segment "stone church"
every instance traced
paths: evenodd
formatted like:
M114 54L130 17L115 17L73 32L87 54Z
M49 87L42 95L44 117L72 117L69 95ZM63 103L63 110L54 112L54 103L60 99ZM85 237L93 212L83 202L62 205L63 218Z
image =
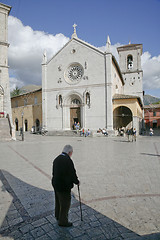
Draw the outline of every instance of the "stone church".
M109 133L114 133L115 130L122 127L127 128L136 128L137 133L141 130L143 115L143 95L142 82L143 72L141 66L142 44L130 44L123 46L117 48L119 56L119 64L111 52L111 45L109 37L107 38L106 51L104 52L77 37L76 26L74 23L74 32L70 41L56 54L48 61L45 52L43 56L42 69L42 97L43 127L50 132L68 130L72 130L75 122L79 122L81 127L95 132L100 128L106 128Z

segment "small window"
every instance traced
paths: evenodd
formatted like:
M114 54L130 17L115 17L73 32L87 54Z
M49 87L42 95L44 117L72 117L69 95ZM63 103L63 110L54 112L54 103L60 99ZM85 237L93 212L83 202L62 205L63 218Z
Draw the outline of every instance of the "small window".
M27 99L25 97L24 102L24 106L28 105L27 104Z
M37 105L37 96L35 96L34 100L34 104Z
M58 100L59 107L60 106L62 106L62 95L59 95Z
M89 105L90 105L90 93L88 91L86 94L86 104Z
M156 112L154 110L153 112L153 116L156 116Z
M18 107L18 101L16 99L15 103L15 107Z
M73 99L71 103L72 104L80 105L80 101L77 99Z

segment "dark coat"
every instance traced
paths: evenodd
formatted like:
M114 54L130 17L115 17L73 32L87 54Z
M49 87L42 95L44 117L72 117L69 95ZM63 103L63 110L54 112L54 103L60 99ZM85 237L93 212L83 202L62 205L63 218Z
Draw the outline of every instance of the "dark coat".
M61 153L53 162L53 170L52 175L53 173L52 180L52 185L57 192L62 192L71 191L71 187L72 189L74 185L72 184L79 184L79 182L78 178L76 174L76 170L75 170L73 162L67 153Z

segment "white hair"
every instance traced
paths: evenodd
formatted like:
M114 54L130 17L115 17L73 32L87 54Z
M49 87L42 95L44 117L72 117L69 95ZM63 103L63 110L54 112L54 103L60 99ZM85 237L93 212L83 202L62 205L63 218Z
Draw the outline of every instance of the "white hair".
M70 145L65 145L62 152L67 153L67 154L71 152L73 152L73 147Z

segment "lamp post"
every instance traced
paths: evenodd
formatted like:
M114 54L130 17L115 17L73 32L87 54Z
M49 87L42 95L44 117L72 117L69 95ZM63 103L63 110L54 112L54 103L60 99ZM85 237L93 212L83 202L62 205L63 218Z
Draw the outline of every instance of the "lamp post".
M22 117L22 141L24 141L24 137L23 124L23 118L24 114L23 111L21 115Z

